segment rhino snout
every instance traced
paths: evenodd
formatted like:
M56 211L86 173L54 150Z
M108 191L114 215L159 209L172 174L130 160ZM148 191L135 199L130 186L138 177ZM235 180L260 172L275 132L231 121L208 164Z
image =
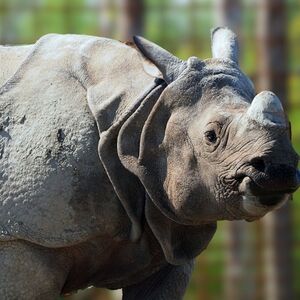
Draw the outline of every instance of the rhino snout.
M290 197L290 193L282 193L266 191L261 188L262 187L257 186L253 179L247 176L242 181L239 186L239 190L242 196L241 207L246 213L248 215L255 218L261 217L271 210L280 208L282 206L287 202ZM258 188L260 192L264 192L259 194L257 192Z
M290 194L294 192L299 188L300 184L300 174L299 170L295 167L287 164L275 163L268 163L262 158L256 158L245 164L243 169L239 171L237 175L237 179L241 184L242 191L245 183L243 184L244 178L248 177L252 180L247 181L247 188L251 190L252 194L259 196L263 196L272 194L277 193L285 194L286 193Z
M254 171L253 174L249 174L249 177L253 180L250 184L250 188L253 194L260 196L265 196L275 194L290 194L294 192L298 189L299 185L299 171L294 167L288 165L282 164L270 164L266 166L264 172L260 171Z
M242 205L249 213L258 214L258 211L262 211L269 210L280 207L289 199L290 195L298 189L300 185L300 172L294 167L283 164L268 164L261 159L255 159L248 164L248 168L245 168L245 172L239 175L239 190L242 195L243 202Z

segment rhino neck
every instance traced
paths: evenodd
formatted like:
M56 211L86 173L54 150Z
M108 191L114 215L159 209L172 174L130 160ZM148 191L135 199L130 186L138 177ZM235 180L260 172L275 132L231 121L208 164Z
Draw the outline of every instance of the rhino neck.
M174 265L179 265L184 264L198 256L207 246L211 240L216 230L216 222L213 222L194 226L179 224L173 221L164 215L154 204L148 196L146 197L145 214L146 220L151 230L161 247L167 262Z

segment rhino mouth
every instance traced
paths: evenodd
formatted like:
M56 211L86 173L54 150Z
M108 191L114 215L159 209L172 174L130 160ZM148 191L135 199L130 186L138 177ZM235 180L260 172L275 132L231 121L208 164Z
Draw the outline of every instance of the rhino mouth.
M264 206L271 206L269 207L277 206L278 204L286 199L287 195L291 195L296 189L297 191L297 187L289 187L282 189L271 189L267 187L262 186L258 183L253 178L249 177L250 179L248 186L248 191L246 191L255 197L256 197L258 202Z
M256 167L254 172L249 172L249 168L246 172L239 173L236 179L239 183L239 191L243 197L249 201L255 201L259 203L263 206L272 207L276 206L282 202L294 192L298 189L300 182L300 175L299 171L295 168L290 166L282 165L270 165L263 170L258 170Z
M281 207L290 199L291 195L297 188L288 188L279 190L273 189L269 189L269 186L265 187L260 184L253 177L247 176L243 178L239 187L239 191L242 196L241 206L244 211L251 216L255 216L260 217L262 216L271 210L277 209Z

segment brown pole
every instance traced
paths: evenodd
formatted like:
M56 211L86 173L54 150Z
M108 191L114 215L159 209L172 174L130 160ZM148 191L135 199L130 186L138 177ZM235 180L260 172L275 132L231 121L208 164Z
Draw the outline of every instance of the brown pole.
M239 0L216 0L216 20L215 22L217 26L228 26L233 30L238 32L241 24L241 1Z
M144 1L140 0L122 0L120 29L121 39L124 41L131 41L133 35L140 35L143 33L144 29L144 13L145 9L144 5Z
M287 108L287 46L286 5L284 0L261 0L257 2L258 17L257 24L258 73L258 84L259 90L271 90L276 93L281 100L285 108ZM263 219L265 243L264 259L265 269L265 299L279 300L294 299L293 291L292 260L291 254L292 244L292 230L290 206L286 205L285 207L268 215Z

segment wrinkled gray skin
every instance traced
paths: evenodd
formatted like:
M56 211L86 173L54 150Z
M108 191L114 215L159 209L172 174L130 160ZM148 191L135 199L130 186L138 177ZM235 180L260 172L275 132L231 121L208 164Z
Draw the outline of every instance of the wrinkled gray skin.
M251 82L239 69L236 37L229 29L219 28L212 33L212 46L213 58L203 61L193 57L185 63L158 46L138 37L134 40L139 50L115 41L93 37L68 35L47 35L31 46L0 48L0 219L0 299L55 299L61 294L72 292L91 285L110 288L123 288L123 299L182 299L192 271L193 259L207 246L216 229L216 221L239 219L254 220L283 205L299 185L298 157L292 148L289 138L289 127L279 100L272 92L265 92L255 95Z

